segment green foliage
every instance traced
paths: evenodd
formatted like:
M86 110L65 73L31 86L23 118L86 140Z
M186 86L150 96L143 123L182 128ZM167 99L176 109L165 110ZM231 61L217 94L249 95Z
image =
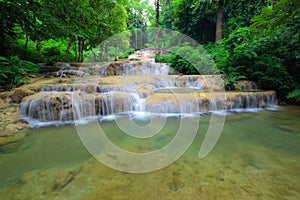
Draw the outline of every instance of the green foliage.
M222 44L223 41L219 41L218 44L213 44L211 43L204 46L204 47L210 55L211 57L214 61L219 70L224 71L225 71L228 65L228 60L229 60L231 55L230 55L229 51L224 47L226 46Z
M228 69L235 68L235 73L243 75L252 80L259 82L264 89L274 89L281 93L285 90L292 86L293 81L291 76L288 72L287 67L284 63L284 57L278 57L284 55L286 50L283 46L279 46L277 38L268 38L262 37L254 39L250 30L246 28L242 28L235 31L226 39L224 39L222 45L215 48L225 50L223 53L225 59L218 60L223 54L215 56L217 64L220 68L227 76L233 73L228 73ZM220 53L220 50L216 51ZM225 56L229 54L230 56Z
M128 0L127 2L126 11L128 15L127 21L128 27L129 30L139 28L137 29L145 28L150 21L153 20L154 13L154 9L152 6L148 5L149 1L132 0Z
M21 60L16 56L10 57L10 59L6 59L5 57L0 56L0 78L1 76L0 83L0 88L3 89L8 90L10 89L14 86L20 85L25 83L25 80L29 75L38 73L39 69L40 68L37 68L35 64L28 61Z
M162 12L161 20L164 27L181 31L183 33L188 35L200 43L204 44L215 41L216 28L217 16L216 16L218 8L218 1L206 0L169 0L168 4L162 7ZM271 1L270 0L266 0L246 1L242 0L228 1L224 0L223 3L224 4L223 11L223 36L227 37L232 31L242 27L249 26L251 22L252 17L261 13L261 9L265 6L270 5Z
M3 1L0 1L1 12L0 13L0 55L4 56L8 56L9 53L7 51L11 44L7 41L13 41L20 36L20 31L16 29L16 27L20 29L25 37L29 40L30 37L34 40L45 35L45 32L42 32L40 28L41 26L38 19L40 14L40 5L38 1L18 0L17 2L13 0L7 0Z
M243 79L247 79L247 77L246 76L241 74L240 69L244 67L242 66L238 66L234 67L230 65L228 65L229 61L230 61L231 55L227 49L226 49L224 44L222 42L224 41L221 41L216 45L209 44L205 46L205 47L210 54L213 59L214 59L215 63L224 79L224 86L226 90L229 90L240 89L240 85L236 83L238 82L236 81Z
M135 52L135 50L131 48L129 50L125 52L120 54L119 58L121 59L125 59L129 57L129 56Z
M241 89L240 85L236 82L239 80L248 78L245 76L240 74L240 72L238 72L238 68L229 67L225 69L227 70L221 70L222 75L223 73L224 85L225 89L228 90Z
M262 11L262 8L271 4L271 0L264 0L246 1L237 0L233 1L225 1L224 10L224 16L225 22L223 26L223 36L228 37L232 31L236 30L240 28L249 26L251 23L251 19L255 16L259 15Z
M43 62L43 57L38 50L35 42L31 41L28 41L27 47L25 47L26 42L25 38L19 38L11 42L10 47L8 50L10 56L11 55L15 55L19 57L20 59L25 60L30 60L30 61L38 63L39 62Z
M300 103L300 89L298 86L298 88L289 93L287 96L288 99L297 103Z
M70 52L70 60L74 60L75 51L77 51L78 60L82 61L84 52L89 50L97 45L109 37L126 29L127 14L125 8L126 0L119 0L115 1L107 0L96 1L92 0L72 1L48 0L33 1L23 0L17 2L10 0L5 1L0 1L1 10L0 15L0 55L7 57L17 55L21 58L35 62L41 62L45 61L51 64L56 61L66 61ZM54 39L53 45L49 44L41 45L41 43L46 43L50 39ZM59 42L61 46L55 45ZM33 42L34 49L31 47Z
M169 5L162 7L162 23L164 27L171 29L179 30L181 32L189 36L200 43L205 43L214 41L215 37L215 28L216 20L215 15L217 6L206 1L189 0L185 1L181 0L174 0L170 1Z
M181 56L177 54L173 53L168 56L162 56L162 55L158 53L155 58L156 62L160 62L169 63L171 68L172 71L173 69L173 73L176 72L177 72L188 75L193 74L199 74L199 73L195 67L189 62Z
M40 63L45 62L49 65L53 65L56 62L60 61L64 61L65 56L68 43L68 41L63 39L54 40L52 39L41 41L43 42L36 43L32 41L28 41L27 47L24 46L26 42L24 38L20 38L11 43L9 51L10 53L8 54L18 56L20 59L25 60L29 60L36 63ZM70 51L67 62L68 61L74 61L76 60L75 56L74 51Z
M165 55L157 54L156 57L156 61L159 62L163 62L170 63L170 67L174 70L180 73L187 74L185 75L192 74L214 74L218 72L218 70L215 65L213 61L205 49L200 46L197 48L195 48L189 45L184 45L179 47L177 46L172 48L170 55Z
M219 42L215 47L210 47L209 51L214 59L221 72L227 76L233 72L237 75L243 75L251 80L257 81L263 89L273 89L277 91L280 99L285 100L288 93L293 92L287 97L292 98L295 93L295 88L300 79L300 70L299 55L300 37L299 33L300 23L300 10L299 6L300 0L289 1L287 0L281 0L273 7L267 7L263 9L261 14L256 16L252 20L253 24L249 27L239 28L231 33L228 37Z
M65 52L67 48L67 41L65 40L57 40L49 39L51 40L44 41L40 43L41 49L40 48L40 53L43 58L43 62L45 62L49 65L52 65L57 62L62 61L63 61L65 56ZM70 52L67 62L68 61L75 61L76 59L74 52Z

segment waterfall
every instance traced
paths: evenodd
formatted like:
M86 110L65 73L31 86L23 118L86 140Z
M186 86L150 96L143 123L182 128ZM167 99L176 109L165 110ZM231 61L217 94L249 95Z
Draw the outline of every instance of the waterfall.
M70 110L71 104L70 99L71 101L72 95L71 93L49 92L40 92L33 98L27 98L21 105L21 112L22 116L27 118L28 119L33 119L37 120L41 122L58 121L68 121L73 120L73 114Z
M189 76L177 78L178 76L167 77L162 77L146 80L142 79L144 84L127 81L133 78L126 79L120 85L77 85L47 86L41 87L40 92L25 98L21 104L21 114L24 119L30 122L63 122L65 123L83 119L116 115L120 113L128 113L137 112L144 113L175 114L179 115L186 114L197 114L213 112L224 110L235 112L246 111L253 111L261 109L276 107L276 93L273 91L263 91L247 92L235 91L226 93L226 98L221 98L221 91L212 94L204 90L186 89L193 87L197 84L203 86L203 82L201 82L199 76ZM164 86L171 91L165 93L155 92L159 88Z
M141 112L145 112L146 110L146 99L144 98L140 98L139 95L135 94L134 96L136 101L134 109L134 111Z
M118 61L108 64L96 64L95 66L91 67L91 75L103 75L107 76L114 75L131 75L129 76L138 75L144 76L153 75L168 75L169 73L169 65L166 63L155 63L154 61L148 62L150 61Z
M245 93L237 95L233 97L230 97L228 101L230 105L230 109L229 107L228 110L233 111L243 111L247 110L250 111L255 109L272 108L276 107L276 93L274 92L245 92Z
M31 123L46 123L50 122L59 123L65 123L88 118L100 118L122 114L137 113L179 115L208 113L227 110L232 112L245 111L254 111L258 109L272 108L276 107L276 93L273 91L258 91L255 83L250 81L241 81L243 91L221 92L223 86L220 82L219 76L213 75L186 75L182 76L172 75L168 75L169 71L169 66L164 63L155 63L153 54L146 51L142 51L135 54L138 61L133 61L129 60L110 63L100 63L91 68L92 77L87 77L83 80L78 80L73 83L63 83L54 85L50 84L41 86L38 93L24 98L21 104L21 114L23 118ZM100 77L97 75L123 75L120 77Z

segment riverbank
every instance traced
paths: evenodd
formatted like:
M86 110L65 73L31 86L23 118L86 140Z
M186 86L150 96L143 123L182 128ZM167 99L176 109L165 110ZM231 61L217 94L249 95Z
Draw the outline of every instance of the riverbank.
M29 128L29 124L26 122L20 119L20 115L19 108L20 108L19 104L11 103L10 103L8 99L1 99L0 97L0 145L3 145L14 142L23 138L25 134L21 133Z

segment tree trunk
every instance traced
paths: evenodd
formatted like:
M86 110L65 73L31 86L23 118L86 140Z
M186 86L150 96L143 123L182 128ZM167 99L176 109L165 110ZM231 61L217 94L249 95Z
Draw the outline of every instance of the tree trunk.
M103 47L100 43L99 52L99 61L102 62L104 61L103 52Z
M27 49L29 40L29 37L26 31L25 36L26 34L26 40L24 48Z
M222 39L222 33L223 17L223 10L224 4L223 0L219 0L218 3L217 19L216 28L216 36L215 40L216 42Z
M74 42L74 47L75 57L77 60L77 49L76 36Z
M159 44L159 19L160 15L159 11L160 7L160 3L159 0L155 0L155 7L156 15L155 19L156 35L156 52L158 52Z
M135 37L135 49L138 49L138 32L136 28L135 30L135 35L134 33Z
M143 29L141 29L140 32L140 46L139 47L140 49L143 48L143 43L144 45L143 40L143 32L144 34Z
M79 62L83 62L83 56L84 42L84 38L82 37L78 37L78 57L77 61Z
M119 46L116 46L116 50L115 61L118 61L119 59Z
M41 50L41 46L40 41L37 41L36 44L36 50L39 51Z
M274 6L278 1L279 0L272 0L272 9Z
M22 29L24 30L25 34L26 41L24 47L26 49L27 49L29 40L28 32L24 21L22 21Z
M96 62L97 60L97 56L95 52L94 53L93 48L91 48L91 52L93 55L93 61Z
M66 54L64 60L66 62L67 62L70 50L71 45L73 41L73 36L70 36L68 45L66 50Z
M108 61L108 45L105 45L105 60Z

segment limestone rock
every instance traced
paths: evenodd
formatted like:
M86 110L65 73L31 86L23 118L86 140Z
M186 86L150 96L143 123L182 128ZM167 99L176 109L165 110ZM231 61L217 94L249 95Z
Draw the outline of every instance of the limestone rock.
M144 84L139 87L134 90L141 96L139 97L145 98L149 96L154 94L153 90L153 86L151 85Z
M186 83L186 78L183 76L178 76L177 78L176 76L175 82L175 86L180 87L185 87Z
M27 96L33 95L35 92L25 87L20 87L22 88L18 88L13 91L9 96L11 98L11 102L14 103L21 103L22 99Z
M253 81L243 80L237 81L237 84L240 85L240 88L234 88L238 90L240 89L244 91L253 91L258 89L257 86L257 84Z

